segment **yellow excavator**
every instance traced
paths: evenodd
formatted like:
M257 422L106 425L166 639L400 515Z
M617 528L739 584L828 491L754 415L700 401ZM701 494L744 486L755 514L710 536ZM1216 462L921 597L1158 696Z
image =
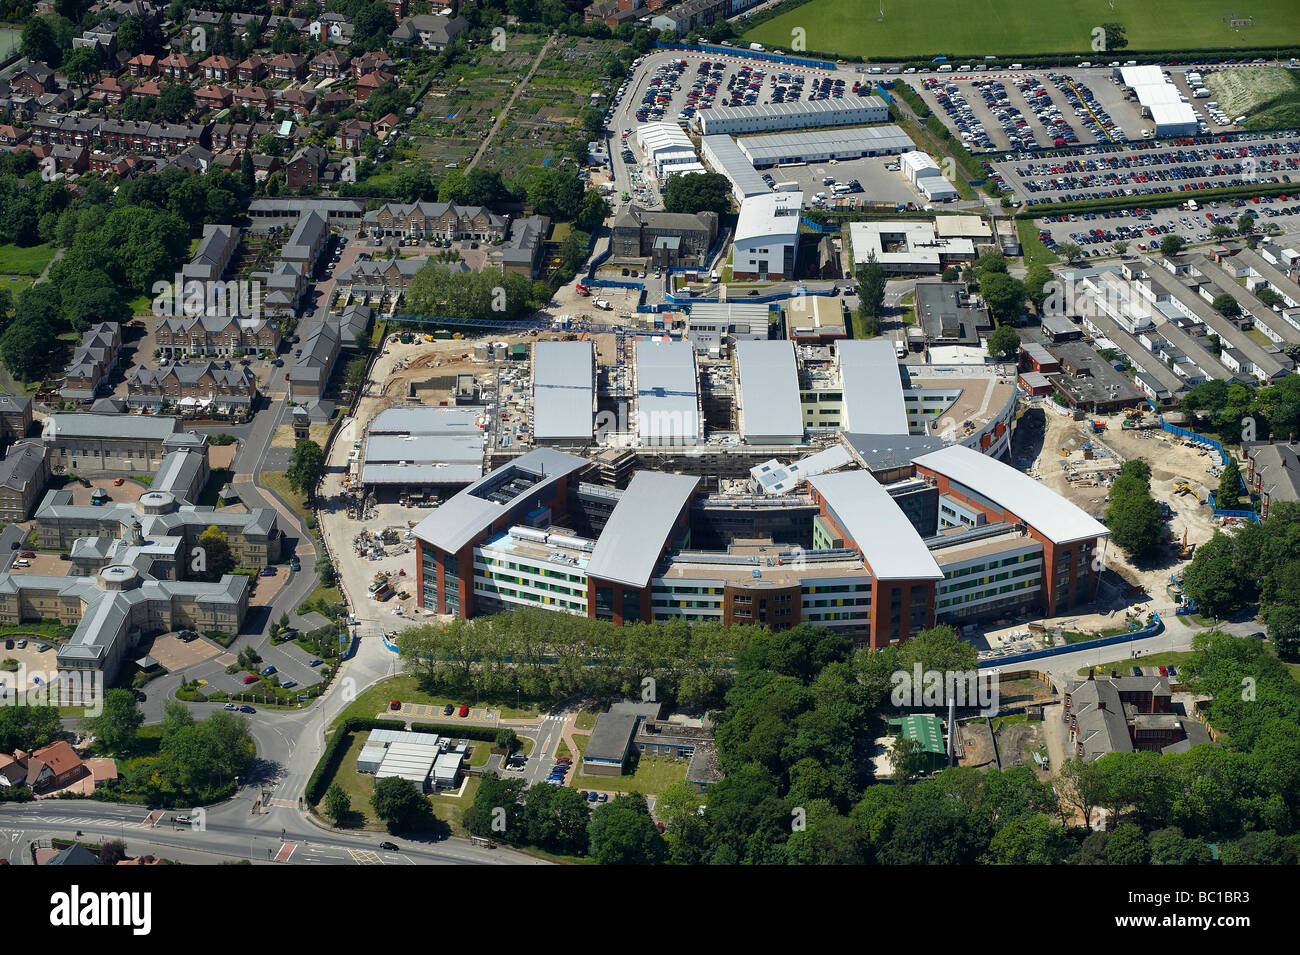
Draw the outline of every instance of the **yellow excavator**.
M1184 528L1179 555L1179 559L1189 559L1193 556L1196 544L1189 545L1187 539L1187 530Z
M1181 494L1191 493L1198 501L1198 503L1203 503L1200 492L1195 488L1189 484L1185 483L1179 483L1174 486L1174 493Z

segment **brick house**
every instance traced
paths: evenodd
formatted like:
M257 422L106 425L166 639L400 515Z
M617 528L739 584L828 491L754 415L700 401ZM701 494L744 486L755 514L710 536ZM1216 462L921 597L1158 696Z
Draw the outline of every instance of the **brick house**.
M295 54L282 53L273 55L266 61L269 74L276 81L300 81L305 79L307 75L308 65L306 58Z
M213 55L204 60L199 64L204 78L212 81L223 82L234 79L238 63L231 58L223 55Z
M183 82L193 78L198 71L198 63L194 58L186 54L173 52L159 63L162 74L178 82Z
M253 83L267 75L266 61L261 56L252 56L238 64L236 71L238 79L245 83Z
M286 183L290 189L299 189L306 185L316 185L320 183L329 155L322 147L310 146L301 149L292 157L286 166Z

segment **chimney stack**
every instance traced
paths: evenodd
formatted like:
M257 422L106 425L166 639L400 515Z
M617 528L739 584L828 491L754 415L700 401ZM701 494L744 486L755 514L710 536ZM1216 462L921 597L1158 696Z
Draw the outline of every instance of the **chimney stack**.
M1100 711L1106 711L1106 704L1105 700L1099 700L1097 705Z

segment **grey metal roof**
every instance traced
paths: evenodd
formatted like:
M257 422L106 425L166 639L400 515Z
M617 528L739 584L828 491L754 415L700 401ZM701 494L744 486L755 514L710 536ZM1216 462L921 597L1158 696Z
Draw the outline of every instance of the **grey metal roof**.
M444 435L470 434L482 431L477 425L482 413L479 408L457 407L395 407L386 409L373 416L367 428L371 436L395 434Z
M824 154L883 153L908 151L915 148L913 141L896 124L883 126L828 129L745 137L737 140L737 147L755 166L766 165L795 158Z
M594 350L591 342L537 342L534 347L533 380L533 426L535 440L571 439L590 440L593 433L595 399L594 392Z
M865 97L845 96L839 99L831 99L734 107L723 110L708 110L699 114L701 129L706 135L744 127L739 123L746 120L773 120L789 124L806 121L806 126L813 127L838 124L845 125L867 121L858 115L867 110L888 110L884 100L874 96ZM788 124L786 128L796 128Z
M737 341L734 346L740 391L741 430L746 440L757 441L764 439L801 439L804 434L802 409L794 346L790 341L770 340Z
M483 439L480 435L371 435L366 444L365 465L407 462L411 464L461 463L481 463L483 455Z
M1109 530L1067 499L1014 468L968 447L954 445L917 458L915 463L961 484L1013 513L1057 544L1108 536Z
M885 339L841 340L835 343L840 368L844 411L843 430L862 433L907 435L909 431L901 379L893 343Z
M642 441L663 444L696 444L701 434L698 407L698 382L694 349L689 342L640 340L636 344L637 432Z
M538 448L491 472L458 493L423 519L415 529L415 534L419 539L452 554L490 528L494 520L521 505L548 497L554 482L587 466L585 459L548 448ZM492 500L487 496L489 490L513 473L537 480L504 501Z
M875 578L885 580L939 580L944 576L933 556L911 522L888 493L867 470L812 475L807 481L824 500L829 514L841 530L854 542Z
M597 541L587 566L587 576L635 587L646 586L662 552L671 537L675 522L686 505L699 481L698 477L651 471L639 471L634 476L618 502Z
M599 715L584 752L584 759L605 762L620 762L626 759L633 735L638 723L638 718L635 714L612 713L607 712Z
M364 485L436 485L469 484L482 476L483 470L481 463L457 463L453 464L367 464L362 468L361 479Z
M768 193L771 189L754 168L751 162L731 137L726 135L713 135L702 138L702 153L718 172L724 175L731 181L734 191L743 196L760 195Z
M47 418L44 430L44 438L48 441L85 438L94 439L123 439L162 440L179 429L178 418L152 416L106 415L83 413L55 413Z

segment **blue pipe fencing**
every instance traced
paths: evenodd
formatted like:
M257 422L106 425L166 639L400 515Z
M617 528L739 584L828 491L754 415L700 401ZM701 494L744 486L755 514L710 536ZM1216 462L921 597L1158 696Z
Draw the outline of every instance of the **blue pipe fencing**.
M1157 612L1153 623L1143 628L1122 634L1035 651L1017 655L993 658L979 662L978 669L1001 668L1011 664L1131 641L1145 639L1158 635L1165 627Z
M694 47L679 43L673 44L656 43L657 49L690 53L706 53L741 58L746 58L822 70L833 71L836 67L833 62L788 56L778 56L774 54L733 47L701 43Z

